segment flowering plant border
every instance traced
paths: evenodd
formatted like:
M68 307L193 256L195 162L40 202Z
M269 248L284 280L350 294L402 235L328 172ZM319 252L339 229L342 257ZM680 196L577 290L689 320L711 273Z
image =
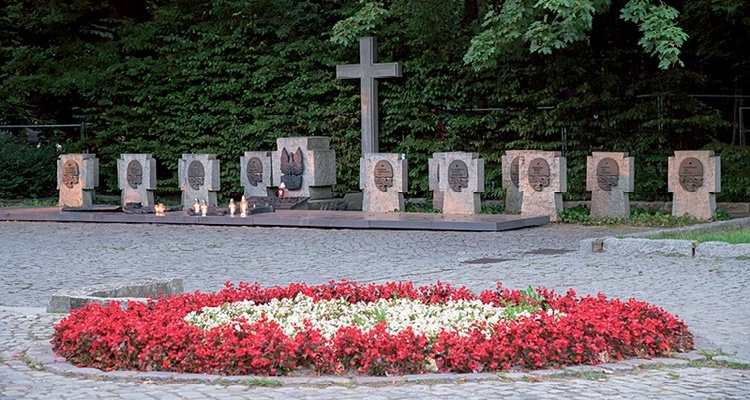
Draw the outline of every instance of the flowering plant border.
M259 284L240 283L237 287L226 282L224 289L216 293L192 293L151 300L146 303L130 302L124 311L116 301L104 306L93 303L73 312L56 326L52 343L56 353L76 365L111 370L168 371L186 373L285 375L308 369L318 374L344 374L350 372L375 375L439 372L477 372L506 371L512 368L540 368L561 367L573 364L594 364L631 357L653 357L692 349L693 339L684 322L660 308L637 300L607 299L604 295L577 297L572 289L562 296L542 287L526 291L503 289L502 284L476 295L464 287L457 288L440 282L416 288L411 282L391 282L383 284L359 284L347 281L333 282L313 287L299 282L285 287L262 288ZM374 302L379 299L402 298L433 304L462 300L476 300L499 307L536 307L530 317L500 321L491 326L476 326L464 332L442 330L432 337L408 328L397 333L389 333L384 322L365 332L356 326L341 326L333 337L327 338L310 324L292 337L285 335L280 324L266 318L250 323L240 318L229 324L203 330L185 320L186 314L228 303L249 300L263 305L274 299L291 299L300 294L319 300L344 299L349 302Z

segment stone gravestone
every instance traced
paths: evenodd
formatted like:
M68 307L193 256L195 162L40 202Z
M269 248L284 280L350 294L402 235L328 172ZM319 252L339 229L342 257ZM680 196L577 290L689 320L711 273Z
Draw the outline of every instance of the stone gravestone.
M92 207L94 198L94 192L99 183L99 161L94 154L65 154L59 156L57 163L57 187L59 191L59 205L70 207Z
M440 165L441 161L446 155L452 153L441 152L433 153L433 157L428 159L428 179L429 189L433 192L432 207L437 210L442 210L444 197L439 185L440 175Z
M346 65L337 65L336 70L337 79L361 79L361 116L362 138L362 157L369 153L375 153L379 152L378 135L378 79L402 76L402 63L377 63L377 42L375 37L361 37L360 42L360 64Z
M272 177L272 161L271 152L265 151L247 151L240 158L240 176L241 184L244 188L244 196L247 198L258 196L259 197L274 196L275 194L271 187L273 182Z
M587 157L587 191L592 191L590 214L592 218L608 217L630 219L630 211L629 192L633 192L634 182L634 164L633 157L628 157L628 153L622 152L593 152L591 156Z
M519 156L525 151L522 150L507 150L505 155L501 157L502 181L502 187L506 189L505 210L507 212L520 212L522 204L522 194L519 190L519 170L520 160Z
M408 189L408 172L407 161L403 154L383 153L368 153L361 159L360 174L360 187L363 191L363 212L383 212L404 211L405 207L403 193Z
M180 185L182 192L182 204L186 209L192 207L196 199L200 201L204 201L210 206L217 206L217 198L216 194L220 189L220 165L219 161L214 154L183 154L178 164L178 174Z
M686 214L699 219L709 219L716 216L716 206L715 193L721 192L721 166L720 157L714 155L713 151L675 151L675 155L668 158L668 190L673 193L672 216L682 216Z
M441 208L444 214L478 214L481 210L481 202L480 193L484 191L484 160L478 157L478 153L456 152L442 154L439 158L438 173L438 188L443 194L443 203Z
M278 150L272 154L271 164L273 171L272 176L273 186L278 187L283 182L286 188L286 197L308 197L312 200L323 199L328 199L333 196L332 187L336 182L336 163L334 150L329 149L330 137L288 137L276 139Z
M563 209L562 195L567 189L566 158L561 156L561 152L530 150L521 152L519 163L519 189L522 194L521 216L539 216L548 215L551 221L558 221L558 212Z
M153 192L156 188L156 160L149 154L123 154L117 161L118 169L118 185L121 190L121 203L123 207L129 203L139 203L146 208L154 205L154 197Z

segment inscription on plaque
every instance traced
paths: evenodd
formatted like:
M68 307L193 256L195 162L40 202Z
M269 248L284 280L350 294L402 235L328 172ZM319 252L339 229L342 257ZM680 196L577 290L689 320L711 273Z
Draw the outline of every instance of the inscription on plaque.
M550 170L547 161L542 158L536 158L531 161L528 172L528 178L530 186L536 191L541 192L543 188L549 186L550 182Z
M612 188L618 186L619 180L619 167L617 163L614 159L608 157L603 159L598 163L596 171L598 187L605 191L611 191Z
M200 161L195 160L190 163L188 167L187 175L188 181L189 186L194 190L199 190L201 186L205 185L205 171L203 165Z
M253 157L248 160L246 167L246 173L248 182L253 186L257 186L262 181L263 177L263 168L261 160L257 157Z
M377 162L374 168L374 179L375 185L379 190L383 192L387 192L388 188L393 186L393 168L391 164L386 160L382 160Z
M519 187L519 157L515 157L511 163L510 168L510 175L512 184L517 188Z
M469 179L468 168L466 163L460 160L455 160L448 166L448 184L451 189L455 192L461 192L461 188L468 188L468 177Z
M67 188L72 188L79 183L79 167L77 163L73 160L69 160L64 163L62 170L62 177L63 183Z
M143 169L141 163L137 160L131 160L127 167L126 174L126 180L129 186L133 189L137 189L143 182Z
M703 186L704 180L704 169L702 163L697 158L689 157L683 160L680 164L678 172L679 176L679 183L683 189L689 192L695 192L698 188Z
M296 190L302 187L303 159L301 148L298 147L297 151L291 155L286 148L282 148L282 153L280 159L281 182L284 183L285 187L290 190Z

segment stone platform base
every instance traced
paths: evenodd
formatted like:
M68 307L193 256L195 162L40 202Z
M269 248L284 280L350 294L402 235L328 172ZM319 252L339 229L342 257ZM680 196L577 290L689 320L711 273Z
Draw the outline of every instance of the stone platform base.
M31 221L64 222L165 224L278 227L299 227L353 229L429 230L446 231L501 231L549 224L549 216L525 217L518 215L499 214L449 215L430 213L371 213L352 211L281 210L271 213L252 215L245 217L221 215L203 217L186 215L184 211L168 212L164 215L146 214L125 214L121 212L61 212L61 207L0 207L0 221Z

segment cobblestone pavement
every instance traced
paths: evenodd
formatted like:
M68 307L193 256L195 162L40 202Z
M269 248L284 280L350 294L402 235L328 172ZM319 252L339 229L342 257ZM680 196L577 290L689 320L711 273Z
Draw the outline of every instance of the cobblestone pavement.
M107 381L65 376L39 370L23 361L25 349L50 338L52 325L62 316L44 313L51 294L60 289L149 278L183 277L186 291L217 291L227 282L257 281L264 285L283 285L300 280L312 284L342 279L370 282L409 280L421 285L439 280L479 291L493 288L498 281L511 288L543 285L561 292L573 287L579 295L603 292L610 297L635 298L653 303L683 318L697 338L697 347L734 354L738 360L750 360L750 261L739 259L692 258L634 254L627 257L577 252L580 239L633 232L638 229L555 225L496 233L351 230L62 223L0 222L0 398L85 399L174 398L178 399L251 398L255 399L402 398L406 399L469 398L549 399L554 398L745 398L750 396L750 370L682 367L643 369L608 376L604 382L576 378L509 381L492 380L431 384L297 386L290 384L275 388L238 384L223 385L190 383Z

